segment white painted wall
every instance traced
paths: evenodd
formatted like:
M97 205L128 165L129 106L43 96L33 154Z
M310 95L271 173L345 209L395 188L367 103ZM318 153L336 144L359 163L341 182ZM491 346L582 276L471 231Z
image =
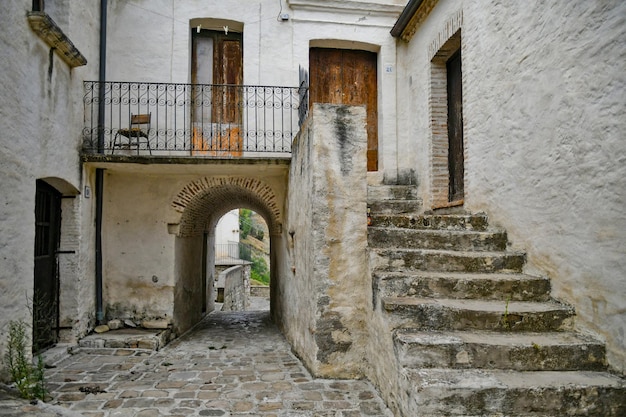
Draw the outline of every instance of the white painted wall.
M215 229L215 241L216 245L222 245L227 244L230 242L239 242L239 209L235 209L230 211L220 218Z
M428 109L429 45L436 40L449 18L462 9L463 17L462 35L465 148L466 209L487 212L492 222L506 227L514 248L528 251L528 271L547 275L552 279L553 295L576 306L578 327L606 340L610 365L623 372L626 368L626 203L626 144L624 140L626 101L626 25L626 3L618 1L593 2L564 0L551 2L448 1L441 0L408 45L399 40L399 148L411 150L400 155L400 167L417 169L424 202L429 198L429 113Z
M299 86L299 66L308 69L309 47L314 46L365 49L378 53L379 129L380 174L371 174L373 181L395 180L397 164L395 75L396 71L396 44L389 32L402 9L404 0L354 1L339 1L299 0L279 3L275 0L265 0L238 2L217 0L157 1L128 0L110 0L109 5L108 36L108 81L133 81L191 83L191 30L201 24L203 28L221 29L224 22L231 21L230 30L243 30L244 85ZM286 21L278 19L279 12L290 15Z
M82 79L96 77L98 57L98 10L96 1L74 2L66 6L64 18L59 25L89 62L87 66L72 69L54 53L50 55L50 48L30 28L26 15L33 5L31 0L8 0L2 2L0 41L2 58L0 64L0 183L0 356L3 356L8 320L31 321L28 305L33 293L35 184L38 178L52 178L56 186L61 186L65 194L73 194L82 189L88 178L82 176L77 149L81 141L82 121ZM70 339L85 331L93 313L93 269L91 261L93 246L90 240L62 239L63 249L78 249L77 254L66 256L61 266L62 294L68 284L74 286L77 294L90 294L80 303L75 300L61 305L63 324L69 323L64 319L72 316L71 323L75 327L74 334L64 335ZM88 237L92 231L91 202L80 195L72 201L63 201L63 231L73 236L82 235Z

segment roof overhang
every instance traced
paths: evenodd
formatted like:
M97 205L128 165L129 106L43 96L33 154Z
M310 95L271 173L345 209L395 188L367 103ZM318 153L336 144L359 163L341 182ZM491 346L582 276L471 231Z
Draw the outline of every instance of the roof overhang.
M426 19L439 0L410 0L405 7L390 33L394 37L400 38L405 41L409 42L422 22Z

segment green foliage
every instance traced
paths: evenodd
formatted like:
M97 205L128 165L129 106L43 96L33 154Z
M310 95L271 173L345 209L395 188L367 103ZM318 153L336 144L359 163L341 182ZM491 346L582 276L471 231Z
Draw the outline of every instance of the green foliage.
M246 239L250 232L252 228L252 224L251 217L252 211L248 209L240 209L239 214L240 239Z
M248 209L240 209L239 214L239 219L240 239L246 239L249 235L253 237L258 240L263 240L264 236L264 232L262 228L253 220L252 216L253 212Z
M44 363L40 354L36 367L30 362L27 356L26 333L26 326L24 322L20 321L11 321L9 324L9 335L5 357L5 363L8 369L12 379L23 398L44 400L46 393L44 377Z
M255 280L264 284L269 285L270 280L269 269L267 264L264 258L259 256L253 256L251 270L251 279Z

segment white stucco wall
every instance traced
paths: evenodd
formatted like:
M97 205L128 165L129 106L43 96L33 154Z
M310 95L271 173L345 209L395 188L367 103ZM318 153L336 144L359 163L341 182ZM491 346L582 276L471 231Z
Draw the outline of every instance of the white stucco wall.
M488 212L492 222L506 227L514 248L528 251L528 271L548 275L552 280L554 296L574 305L578 312L577 322L582 331L589 331L606 341L610 366L623 372L626 368L626 244L626 176L624 132L626 128L626 46L625 3L617 1L598 2L576 1L535 2L453 1L441 0L407 46L400 41L399 103L400 147L413 150L402 157L401 166L417 168L423 200L429 202L429 121L428 102L430 61L429 46L436 41L450 18L462 9L463 98L465 154L465 206L468 210Z
M230 211L220 218L215 229L215 245L224 245L230 242L239 242L239 209L235 209Z
M34 213L36 180L40 178L52 178L55 186L61 185L63 194L74 194L83 187L78 151L82 128L82 79L95 77L97 73L98 7L96 1L74 2L66 8L66 19L58 24L90 63L86 66L72 69L54 53L50 55L50 47L31 30L26 17L32 6L31 0L8 0L2 2L0 45L2 57L0 61L0 203L0 312L0 355L2 355L8 320L31 321L28 305L33 293L33 281L35 220ZM79 250L75 255L65 258L67 268L61 267L62 292L69 279L75 282L77 291L82 292L92 285L93 270L89 253L93 251L91 241L61 240L67 248ZM70 202L65 201L62 229L75 236L82 234L89 235L91 226L91 202L80 195ZM61 308L70 311L76 325L84 331L89 320L88 304L93 301L87 298L82 305L75 300Z

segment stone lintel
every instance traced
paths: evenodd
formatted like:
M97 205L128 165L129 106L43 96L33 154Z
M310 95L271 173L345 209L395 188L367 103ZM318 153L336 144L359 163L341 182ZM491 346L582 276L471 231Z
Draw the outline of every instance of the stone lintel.
M35 11L26 13L31 29L45 42L72 68L87 65L87 60L54 21L44 12Z

